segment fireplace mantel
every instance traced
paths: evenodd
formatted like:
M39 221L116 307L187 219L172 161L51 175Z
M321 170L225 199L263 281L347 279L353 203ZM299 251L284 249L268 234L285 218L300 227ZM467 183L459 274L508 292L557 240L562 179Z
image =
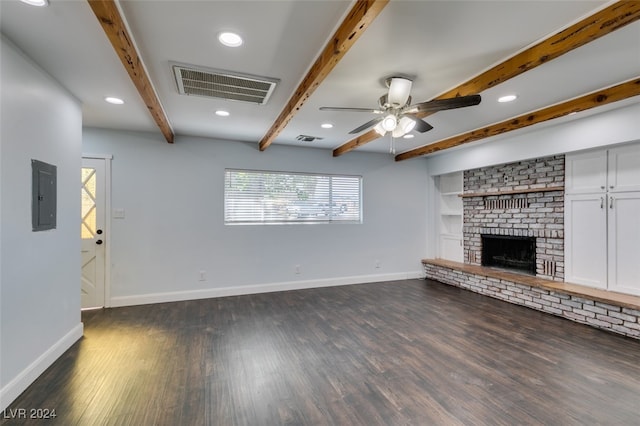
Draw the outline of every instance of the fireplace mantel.
M475 192L471 192L459 194L459 197L465 198L470 197L485 197L490 196L513 195L530 193L549 192L560 191L564 191L564 186L552 186L554 187L532 188L513 190L493 191Z

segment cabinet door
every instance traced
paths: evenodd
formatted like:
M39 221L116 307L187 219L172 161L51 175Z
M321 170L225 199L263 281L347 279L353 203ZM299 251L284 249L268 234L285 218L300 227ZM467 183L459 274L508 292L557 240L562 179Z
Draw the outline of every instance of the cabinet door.
M608 205L609 249L609 290L632 294L640 295L640 192L611 194Z
M565 193L570 194L590 193L603 192L606 190L607 170L607 152L604 150L600 150L574 154L567 154L565 157Z
M609 149L608 185L611 192L640 191L640 144L635 144L617 148Z
M584 195L567 195L565 203L565 278L567 282L605 289L607 285L607 202L606 194L586 194Z
M441 235L440 240L440 258L453 261L460 262L462 263L464 260L462 245L462 237L453 235Z

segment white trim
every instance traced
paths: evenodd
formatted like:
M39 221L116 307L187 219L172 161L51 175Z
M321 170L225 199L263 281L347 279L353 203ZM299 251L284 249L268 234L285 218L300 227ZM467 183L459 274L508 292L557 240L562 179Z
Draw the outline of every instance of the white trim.
M111 281L111 245L112 240L111 235L112 226L111 193L111 182L112 156L105 157L105 175L104 177L105 185L105 244L106 242L104 277L104 307L111 307L110 301L111 297L110 285Z
M345 277L313 280L272 283L253 285L220 287L200 290L192 290L177 292L155 293L151 294L115 297L111 299L111 307L117 307L170 302L253 294L327 287L389 281L412 279L421 279L425 276L424 271L409 271L411 272Z
M79 323L65 335L48 349L26 368L0 390L0 410L4 410L29 386L68 349L83 336L83 324Z
M81 158L97 159L113 160L113 155L109 154L87 154L83 153Z

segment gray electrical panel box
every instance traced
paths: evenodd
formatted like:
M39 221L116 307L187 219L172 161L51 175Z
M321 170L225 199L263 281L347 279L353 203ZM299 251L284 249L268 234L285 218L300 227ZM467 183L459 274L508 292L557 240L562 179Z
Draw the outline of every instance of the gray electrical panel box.
M34 232L52 229L56 229L57 193L57 168L56 166L32 159L32 227Z

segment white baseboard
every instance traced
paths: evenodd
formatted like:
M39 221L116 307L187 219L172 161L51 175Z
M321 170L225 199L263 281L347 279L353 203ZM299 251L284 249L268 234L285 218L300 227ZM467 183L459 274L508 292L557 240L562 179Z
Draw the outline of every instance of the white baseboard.
M0 390L0 410L4 410L30 385L70 347L83 336L83 324L79 323L64 336L50 347L33 362Z
M110 307L117 307L159 303L243 295L284 291L357 284L412 279L419 279L424 278L424 271L410 271L412 272L368 275L311 280L261 284L257 285L233 286L175 292L168 292L128 296L112 297L110 301Z

